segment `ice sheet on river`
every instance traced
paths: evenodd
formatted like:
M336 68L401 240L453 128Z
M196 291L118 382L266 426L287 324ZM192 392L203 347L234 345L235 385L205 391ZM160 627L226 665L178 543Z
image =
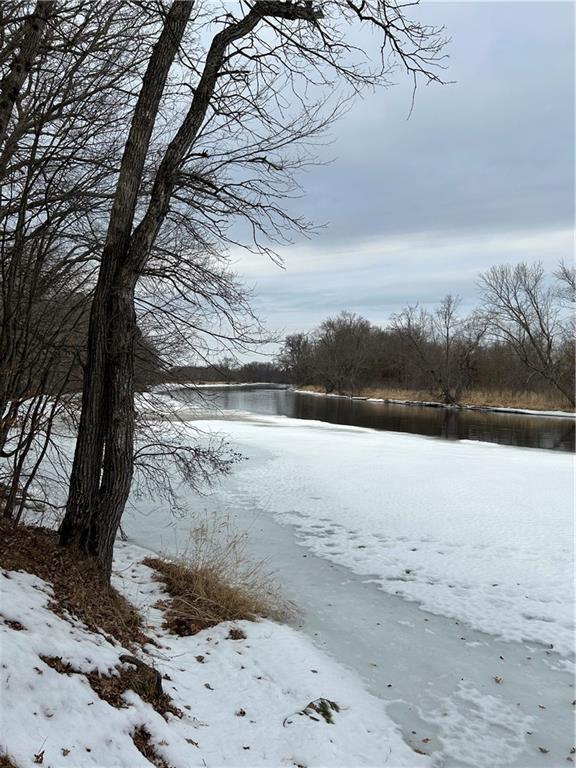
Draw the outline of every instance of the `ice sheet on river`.
M225 498L227 486L241 484L243 491L283 523L296 526L299 542L321 556L376 580L382 590L414 601L432 612L460 619L478 629L511 640L531 640L553 646L561 654L572 652L573 605L573 457L557 452L512 448L476 442L440 441L423 437L275 417L258 417L254 420L195 421L195 425L228 434L233 446L248 457L216 493Z

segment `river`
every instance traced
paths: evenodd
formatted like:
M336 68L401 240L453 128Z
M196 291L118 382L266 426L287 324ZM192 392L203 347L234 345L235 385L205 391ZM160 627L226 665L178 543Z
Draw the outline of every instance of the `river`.
M184 388L176 390L178 397L192 404L203 405L220 411L238 411L266 415L279 415L299 419L357 426L379 430L417 434L451 440L473 440L515 446L575 452L575 419L570 417L550 417L493 411L403 405L343 397L326 397L273 385L237 386L231 385L222 387Z

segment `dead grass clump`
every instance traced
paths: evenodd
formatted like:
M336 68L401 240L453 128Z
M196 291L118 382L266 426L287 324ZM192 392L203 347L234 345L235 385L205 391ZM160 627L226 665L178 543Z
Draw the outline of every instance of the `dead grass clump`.
M254 620L260 616L279 618L283 611L279 607L269 602L268 595L261 591L254 592L242 585L229 584L223 581L218 570L207 567L197 568L185 561L167 561L156 558L146 558L143 562L156 571L158 580L162 582L170 596L169 600L161 601L160 606L164 609L165 615L164 627L172 632L181 636L191 635L225 621Z
M150 704L160 714L164 716L169 712L177 717L182 718L182 713L172 702L169 696L161 690L157 689L155 683L151 683L151 676L142 669L130 670L120 668L117 675L101 675L96 672L89 672L86 676L92 688L100 698L117 708L124 708L128 706L123 695L127 690L131 690L138 694L142 700Z
M4 569L29 572L50 583L54 591L54 598L50 608L65 618L66 612L75 616L91 630L113 638L123 645L128 647L149 642L141 629L141 619L136 609L112 587L103 580L94 560L70 549L59 546L57 533L40 527L17 525L10 521L1 520L0 525L0 567Z
M157 768L170 768L169 764L158 754L151 742L151 736L144 726L141 726L132 733L132 739L136 747L145 758Z
M277 589L272 587L269 575L265 573L262 563L251 563L244 554L245 538L239 536L215 535L207 525L193 531L192 546L188 556L172 560L148 558L142 562L156 571L156 577L164 586L170 597L160 603L165 613L165 628L181 636L194 634L204 629L226 621L254 620L258 617L285 618L290 612L290 608L280 597Z
M17 768L15 765L5 753L1 753L3 754L0 754L0 768Z

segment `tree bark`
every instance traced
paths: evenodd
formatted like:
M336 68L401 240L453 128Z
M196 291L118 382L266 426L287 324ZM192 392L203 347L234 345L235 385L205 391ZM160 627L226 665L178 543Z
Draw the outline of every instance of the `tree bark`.
M153 49L136 106L122 161L96 288L92 304L89 327L87 362L84 375L81 416L70 482L66 513L60 529L60 540L63 545L74 544L87 553L96 554L95 531L92 521L96 514L108 421L110 391L110 353L114 352L115 339L110 331L110 323L113 316L112 295L118 265L124 262L130 241L140 184L155 121L167 78L182 39L193 5L192 1L179 0L171 6L158 41Z
M30 72L33 62L37 55L41 45L50 9L55 4L50 0L38 0L33 13L25 20L21 32L22 41L7 73L0 83L0 147L5 142L8 126L13 109L21 89Z
M87 531L87 551L96 556L107 579L111 574L114 541L129 494L133 475L134 432L135 426L134 401L134 347L137 331L134 303L134 292L136 280L134 273L122 271L112 292L110 306L112 321L109 338L112 343L108 365L109 377L106 388L108 415L102 477L97 498L97 513L91 517Z

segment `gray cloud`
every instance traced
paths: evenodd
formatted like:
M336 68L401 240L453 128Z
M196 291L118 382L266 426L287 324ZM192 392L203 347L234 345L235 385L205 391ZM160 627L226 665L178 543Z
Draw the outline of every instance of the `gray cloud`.
M237 267L256 288L255 308L272 328L305 329L345 307L379 322L407 302L434 302L448 291L462 294L469 306L475 302L475 280L478 272L494 263L540 258L552 269L560 258L571 258L574 205L574 6L567 2L464 2L426 4L420 11L427 21L445 24L452 39L447 77L456 84L419 89L414 110L408 121L411 93L408 82L364 97L333 130L335 142L321 152L324 159L334 157L333 164L316 168L301 179L306 194L297 207L316 221L328 224L314 240L282 250L287 269L284 273L258 259L241 257Z
M502 229L569 225L573 215L574 121L573 62L574 46L573 5L568 3L441 3L426 7L427 14L445 22L452 39L447 77L457 82L443 87L432 86L418 90L413 115L407 120L412 90L407 82L363 100L335 128L337 139L333 150L336 162L306 177L306 204L314 219L331 224L321 238L333 240L386 233Z

